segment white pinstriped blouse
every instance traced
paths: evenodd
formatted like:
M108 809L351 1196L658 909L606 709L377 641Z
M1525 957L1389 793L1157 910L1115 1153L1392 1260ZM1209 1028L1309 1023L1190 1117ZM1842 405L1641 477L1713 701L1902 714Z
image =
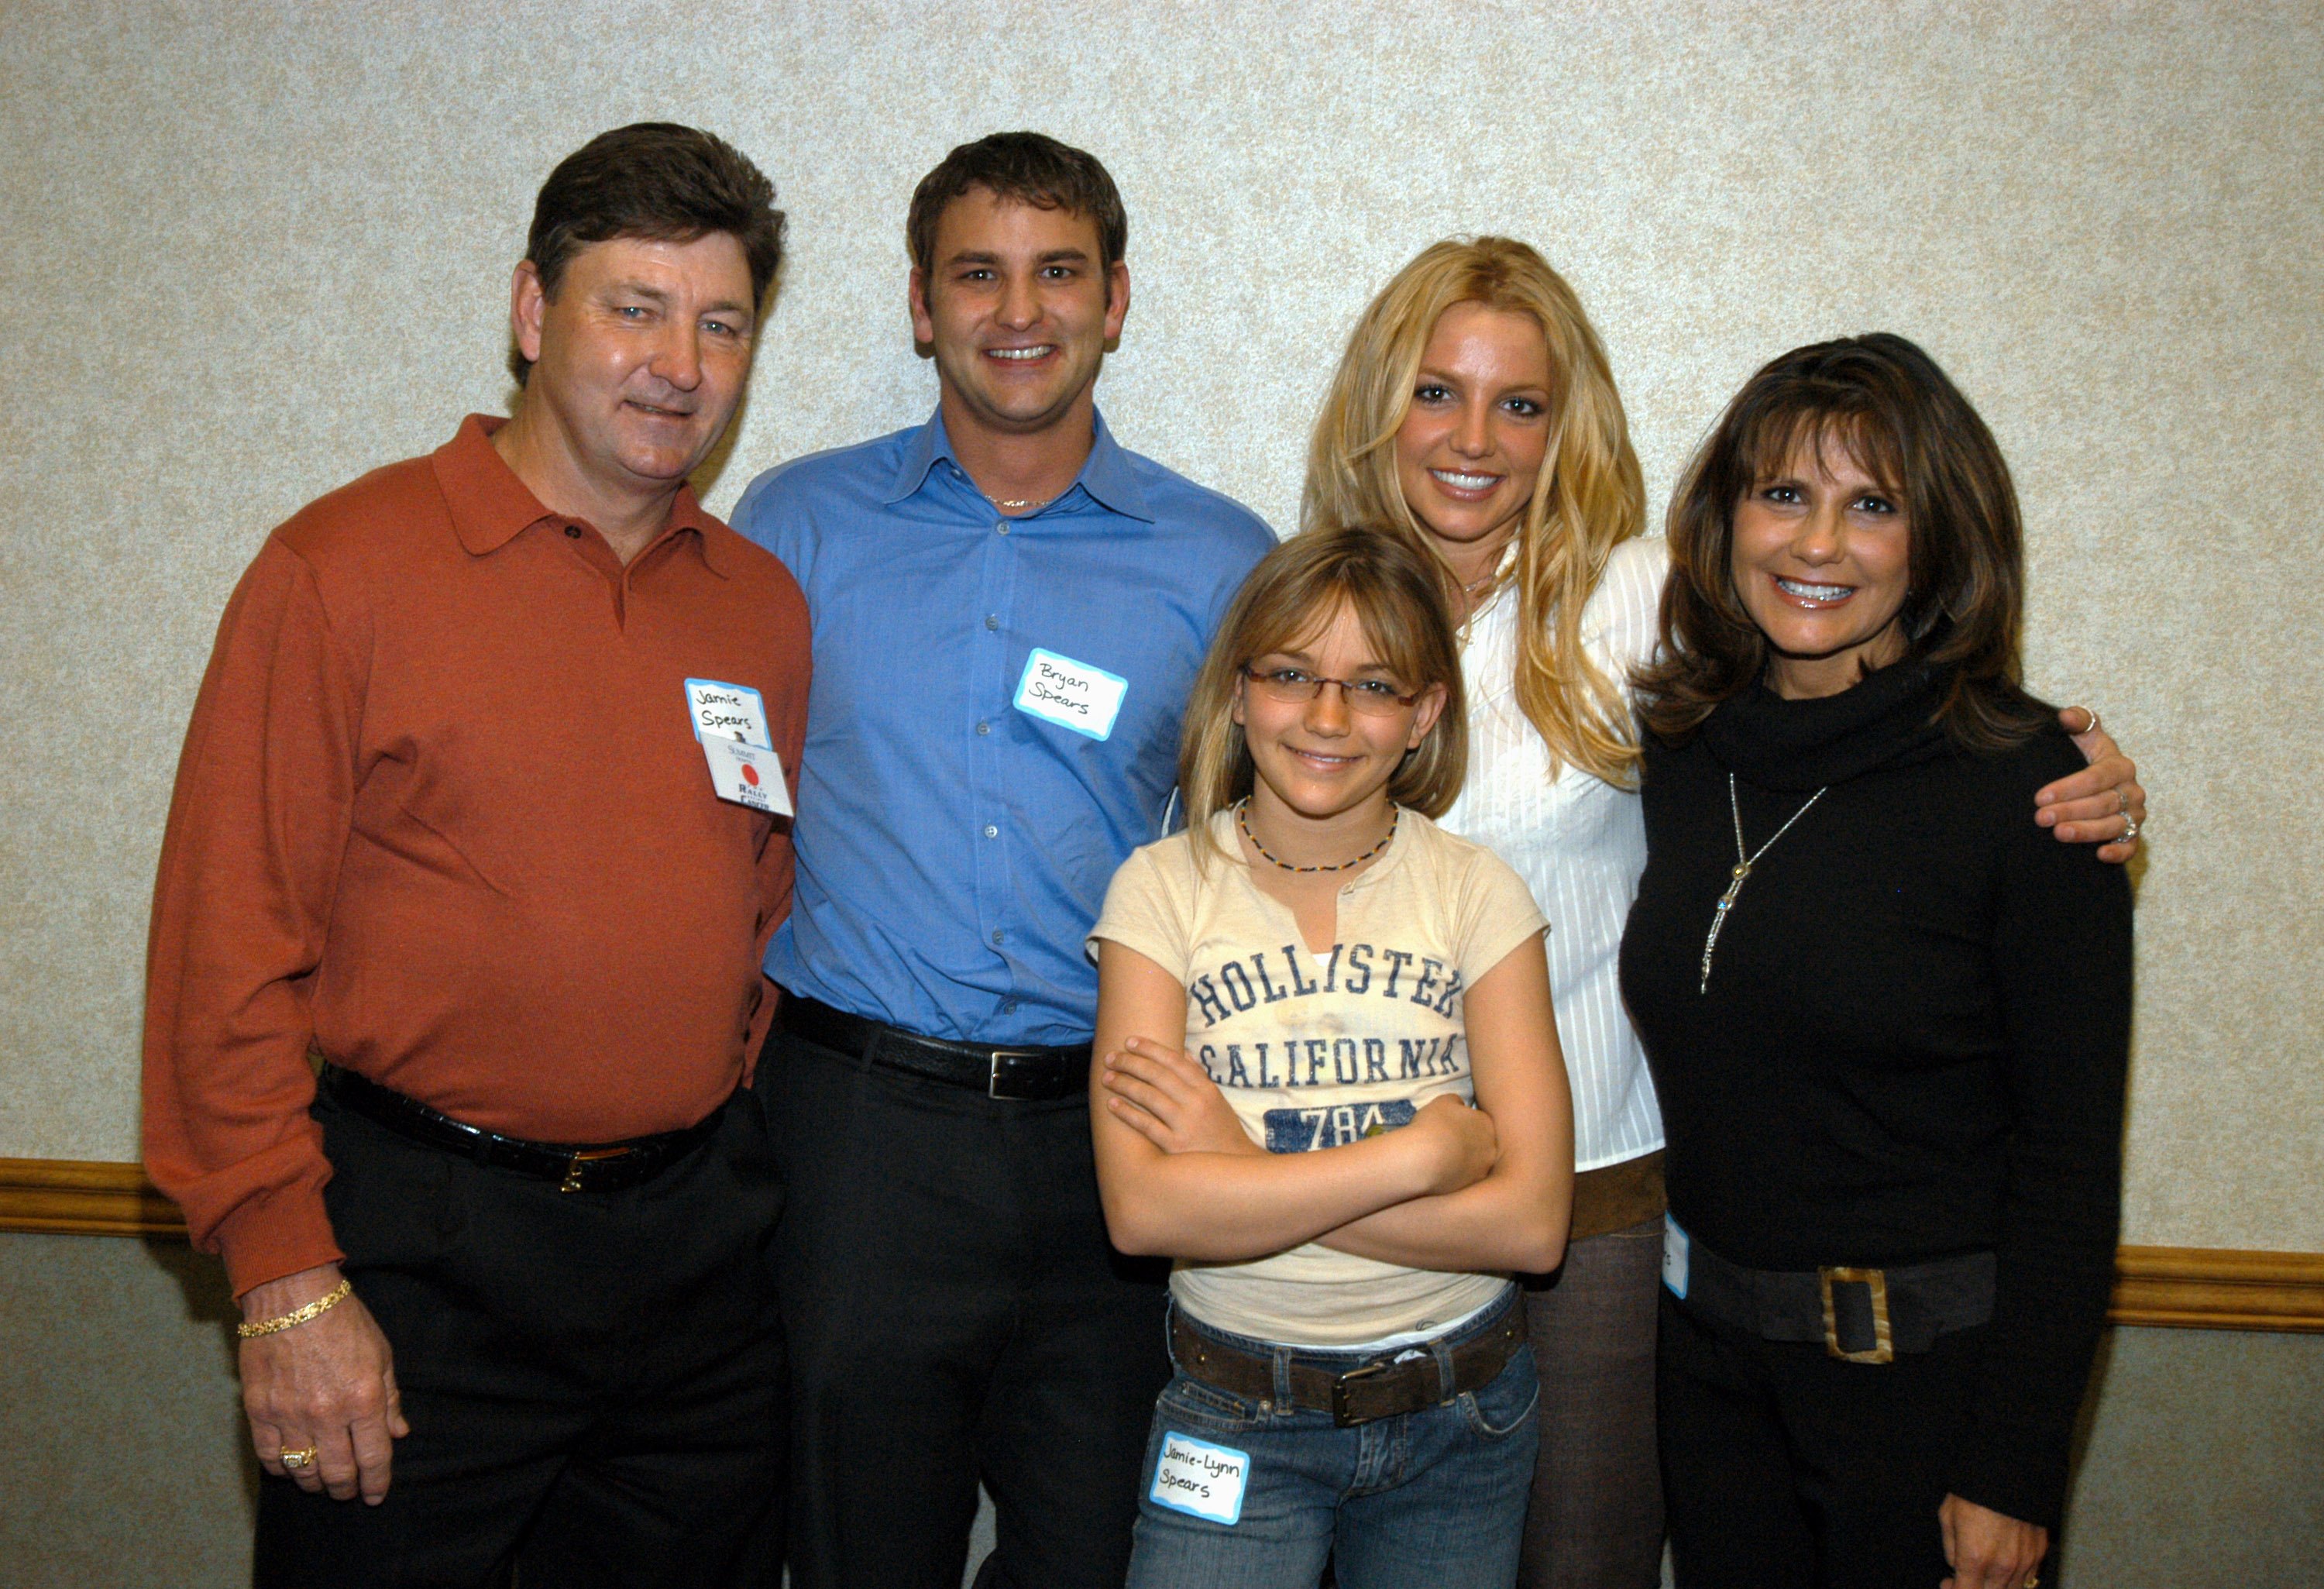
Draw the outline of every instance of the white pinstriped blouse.
M1490 847L1523 877L1552 928L1545 939L1556 1021L1572 1088L1577 1171L1596 1169L1641 1156L1664 1146L1663 1122L1640 1044L1624 1010L1618 984L1618 954L1625 922L1646 858L1640 798L1567 766L1550 778L1547 749L1517 707L1514 687L1517 601L1506 587L1471 621L1463 656L1471 743L1463 792L1439 826ZM1593 661L1618 683L1655 652L1658 599L1668 567L1665 540L1653 537L1618 544L1584 611L1581 639Z

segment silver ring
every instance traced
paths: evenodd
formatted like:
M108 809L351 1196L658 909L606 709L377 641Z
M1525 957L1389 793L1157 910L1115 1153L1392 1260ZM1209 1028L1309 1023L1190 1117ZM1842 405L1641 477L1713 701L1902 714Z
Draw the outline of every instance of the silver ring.
M2127 816L2128 808L2126 794L2122 787L2118 785L2114 790L2117 797L2118 808L2118 815Z
M2088 726L2081 732L2085 734L2099 732L2101 725L2100 716L2097 709L2085 706L2081 706L2075 708L2083 712L2089 719Z
M2140 824L2135 819L2130 818L2126 814L2124 818L2125 823L2125 831L2113 842L2121 843L2135 844L2139 841L2140 832Z

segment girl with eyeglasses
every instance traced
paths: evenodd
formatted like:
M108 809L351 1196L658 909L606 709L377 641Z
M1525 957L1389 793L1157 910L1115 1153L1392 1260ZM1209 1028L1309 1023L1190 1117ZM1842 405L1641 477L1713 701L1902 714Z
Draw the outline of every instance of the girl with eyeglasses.
M1123 1252L1174 1256L1171 1380L1151 1425L1130 1583L1142 1587L1316 1583L1328 1555L1341 1585L1498 1589L1513 1580L1535 1455L1536 1376L1512 1271L1554 1269L1563 1249L1572 1177L1570 1105L1542 947L1545 924L1523 880L1489 852L1434 826L1457 792L1468 756L1460 660L1435 570L1424 552L1378 531L1352 527L1295 538L1263 560L1235 600L1194 688L1180 752L1187 829L1135 853L1117 874L1090 942L1101 966L1093 1121L1098 1180L1112 1239Z

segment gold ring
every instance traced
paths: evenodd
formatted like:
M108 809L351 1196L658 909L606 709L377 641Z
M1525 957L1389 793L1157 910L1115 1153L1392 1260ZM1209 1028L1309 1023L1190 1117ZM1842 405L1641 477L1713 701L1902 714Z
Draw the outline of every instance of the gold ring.
M2040 1580L2037 1573L2030 1574L2024 1582L2024 1589L2038 1589Z
M304 1469L314 1462L318 1454L317 1447L309 1446L300 1448L284 1448L280 1453L281 1464L287 1470L295 1471Z

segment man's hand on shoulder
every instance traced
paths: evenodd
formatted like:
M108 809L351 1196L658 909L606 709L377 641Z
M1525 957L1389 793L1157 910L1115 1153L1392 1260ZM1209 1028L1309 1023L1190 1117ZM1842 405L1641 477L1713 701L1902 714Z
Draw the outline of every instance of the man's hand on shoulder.
M378 1504L388 1492L393 1439L407 1435L387 1340L359 1298L352 1295L299 1324L241 1340L238 1356L244 1406L257 1457L268 1474L290 1476L305 1491L324 1490L339 1501L361 1494L367 1504ZM253 1289L239 1299L246 1326L282 1318L330 1295L343 1281L337 1264L310 1269Z

